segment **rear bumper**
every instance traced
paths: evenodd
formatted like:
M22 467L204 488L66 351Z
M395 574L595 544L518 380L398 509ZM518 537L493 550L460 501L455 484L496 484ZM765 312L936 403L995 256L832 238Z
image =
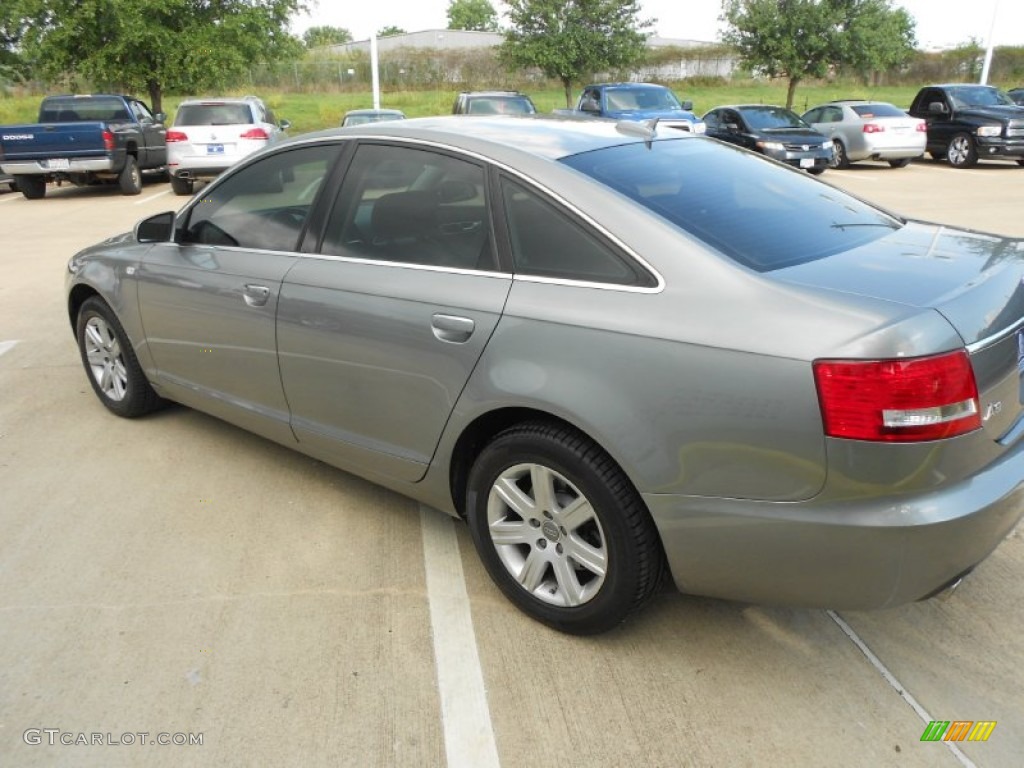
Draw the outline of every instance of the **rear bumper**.
M1024 512L1024 446L1019 445L1000 460L964 481L931 493L905 497L890 496L849 501L782 503L643 494L658 528L675 583L682 592L753 602L842 609L865 609L897 605L930 596L984 560L1013 529Z
M95 172L114 172L114 160L109 157L99 157L97 158L75 158L69 159L67 168L50 167L51 160L10 161L3 163L0 167L3 172L14 176L21 175L69 174Z

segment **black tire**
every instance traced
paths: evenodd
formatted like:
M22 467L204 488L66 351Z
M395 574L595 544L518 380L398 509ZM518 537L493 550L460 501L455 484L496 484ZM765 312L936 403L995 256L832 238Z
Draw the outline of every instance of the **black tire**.
M118 184L123 195L137 195L141 193L142 189L142 180L141 173L138 167L136 159L132 156L128 155L125 160L125 164L118 177Z
M140 366L130 341L115 314L105 302L94 296L82 303L76 322L76 334L81 357L88 379L99 399L108 410L121 417L134 418L156 410L165 402L155 393Z
M903 168L907 167L910 163L910 158L902 158L888 161L890 166L893 168Z
M847 169L851 165L843 143L838 139L833 139L833 159L831 163L831 167L837 169Z
M820 167L818 168L812 168L808 169L808 173L812 175L818 176L823 174L826 170L826 168Z
M26 199L41 199L45 197L47 187L45 178L35 176L23 175L17 177L16 181L17 187Z
M946 150L946 158L950 165L956 168L970 168L976 165L978 159L977 152L973 138L968 133L957 133L950 141Z
M470 531L483 564L498 587L519 608L533 618L560 631L581 635L595 634L612 629L649 600L660 584L665 568L658 534L642 499L617 464L594 441L566 426L532 421L503 431L480 453L470 473L467 486L467 515ZM542 493L538 504L534 497L534 479L543 480L549 492ZM502 532L506 540L496 545L493 535ZM508 500L511 488L521 513Z
M171 187L175 195L190 195L193 193L194 183L191 179L182 178L175 175L171 175L170 180Z
M1024 166L1024 158L1019 158L1017 161L1018 165L1023 166Z

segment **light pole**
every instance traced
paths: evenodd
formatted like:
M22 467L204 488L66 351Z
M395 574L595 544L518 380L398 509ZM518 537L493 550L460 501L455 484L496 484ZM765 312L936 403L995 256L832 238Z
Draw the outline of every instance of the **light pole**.
M993 52L994 44L993 46L994 34L998 12L999 0L994 0L993 14L987 44L987 48L984 60L980 81L982 85L986 84L988 79Z

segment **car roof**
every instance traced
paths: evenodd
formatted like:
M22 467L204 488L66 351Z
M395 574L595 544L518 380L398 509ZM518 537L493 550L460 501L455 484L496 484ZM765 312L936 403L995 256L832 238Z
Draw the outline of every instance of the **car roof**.
M471 91L461 92L459 96L478 97L476 96L489 97L498 97L502 96L517 97L526 96L522 93L517 91L493 90L486 91Z
M346 116L386 114L403 114L399 109L384 109L362 108L360 109L356 109L350 110L345 113Z
M654 83L636 82L611 82L607 83L600 83L591 85L586 87L613 88L624 87L640 89L648 89L671 90L666 86Z
M292 138L288 143L335 137L350 137L357 135L431 141L472 152L478 152L498 161L511 161L525 154L549 160L556 160L580 153L621 145L643 143L646 137L617 130L617 121L597 118L551 115L474 117L472 134L467 133L465 117L456 115L420 118L369 124L342 129L331 129ZM655 141L694 138L688 133L667 130L654 137ZM637 123L631 123L629 127L635 128Z
M709 112L719 109L752 110L767 110L788 109L782 105L760 104L729 104L727 105L718 105L708 110ZM789 111L794 111L790 109Z

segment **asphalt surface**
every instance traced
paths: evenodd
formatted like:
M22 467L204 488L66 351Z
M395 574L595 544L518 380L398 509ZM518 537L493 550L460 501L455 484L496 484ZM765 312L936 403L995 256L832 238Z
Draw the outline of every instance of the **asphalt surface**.
M389 492L188 409L174 408L135 422L114 418L101 407L85 378L64 308L63 271L73 252L182 202L162 183L146 185L140 197L123 197L114 189L52 189L43 201L0 193L0 677L0 766L610 766L1020 766L1024 759L1024 540L1015 532L950 598L870 613L842 613L752 606L663 593L638 618L612 633L588 640L563 636L524 618L489 583L463 525ZM922 161L900 171L868 162L821 178L901 213L934 221L1024 238L1024 168L1002 162L964 171ZM996 721L988 742L950 745L919 741L928 720Z

